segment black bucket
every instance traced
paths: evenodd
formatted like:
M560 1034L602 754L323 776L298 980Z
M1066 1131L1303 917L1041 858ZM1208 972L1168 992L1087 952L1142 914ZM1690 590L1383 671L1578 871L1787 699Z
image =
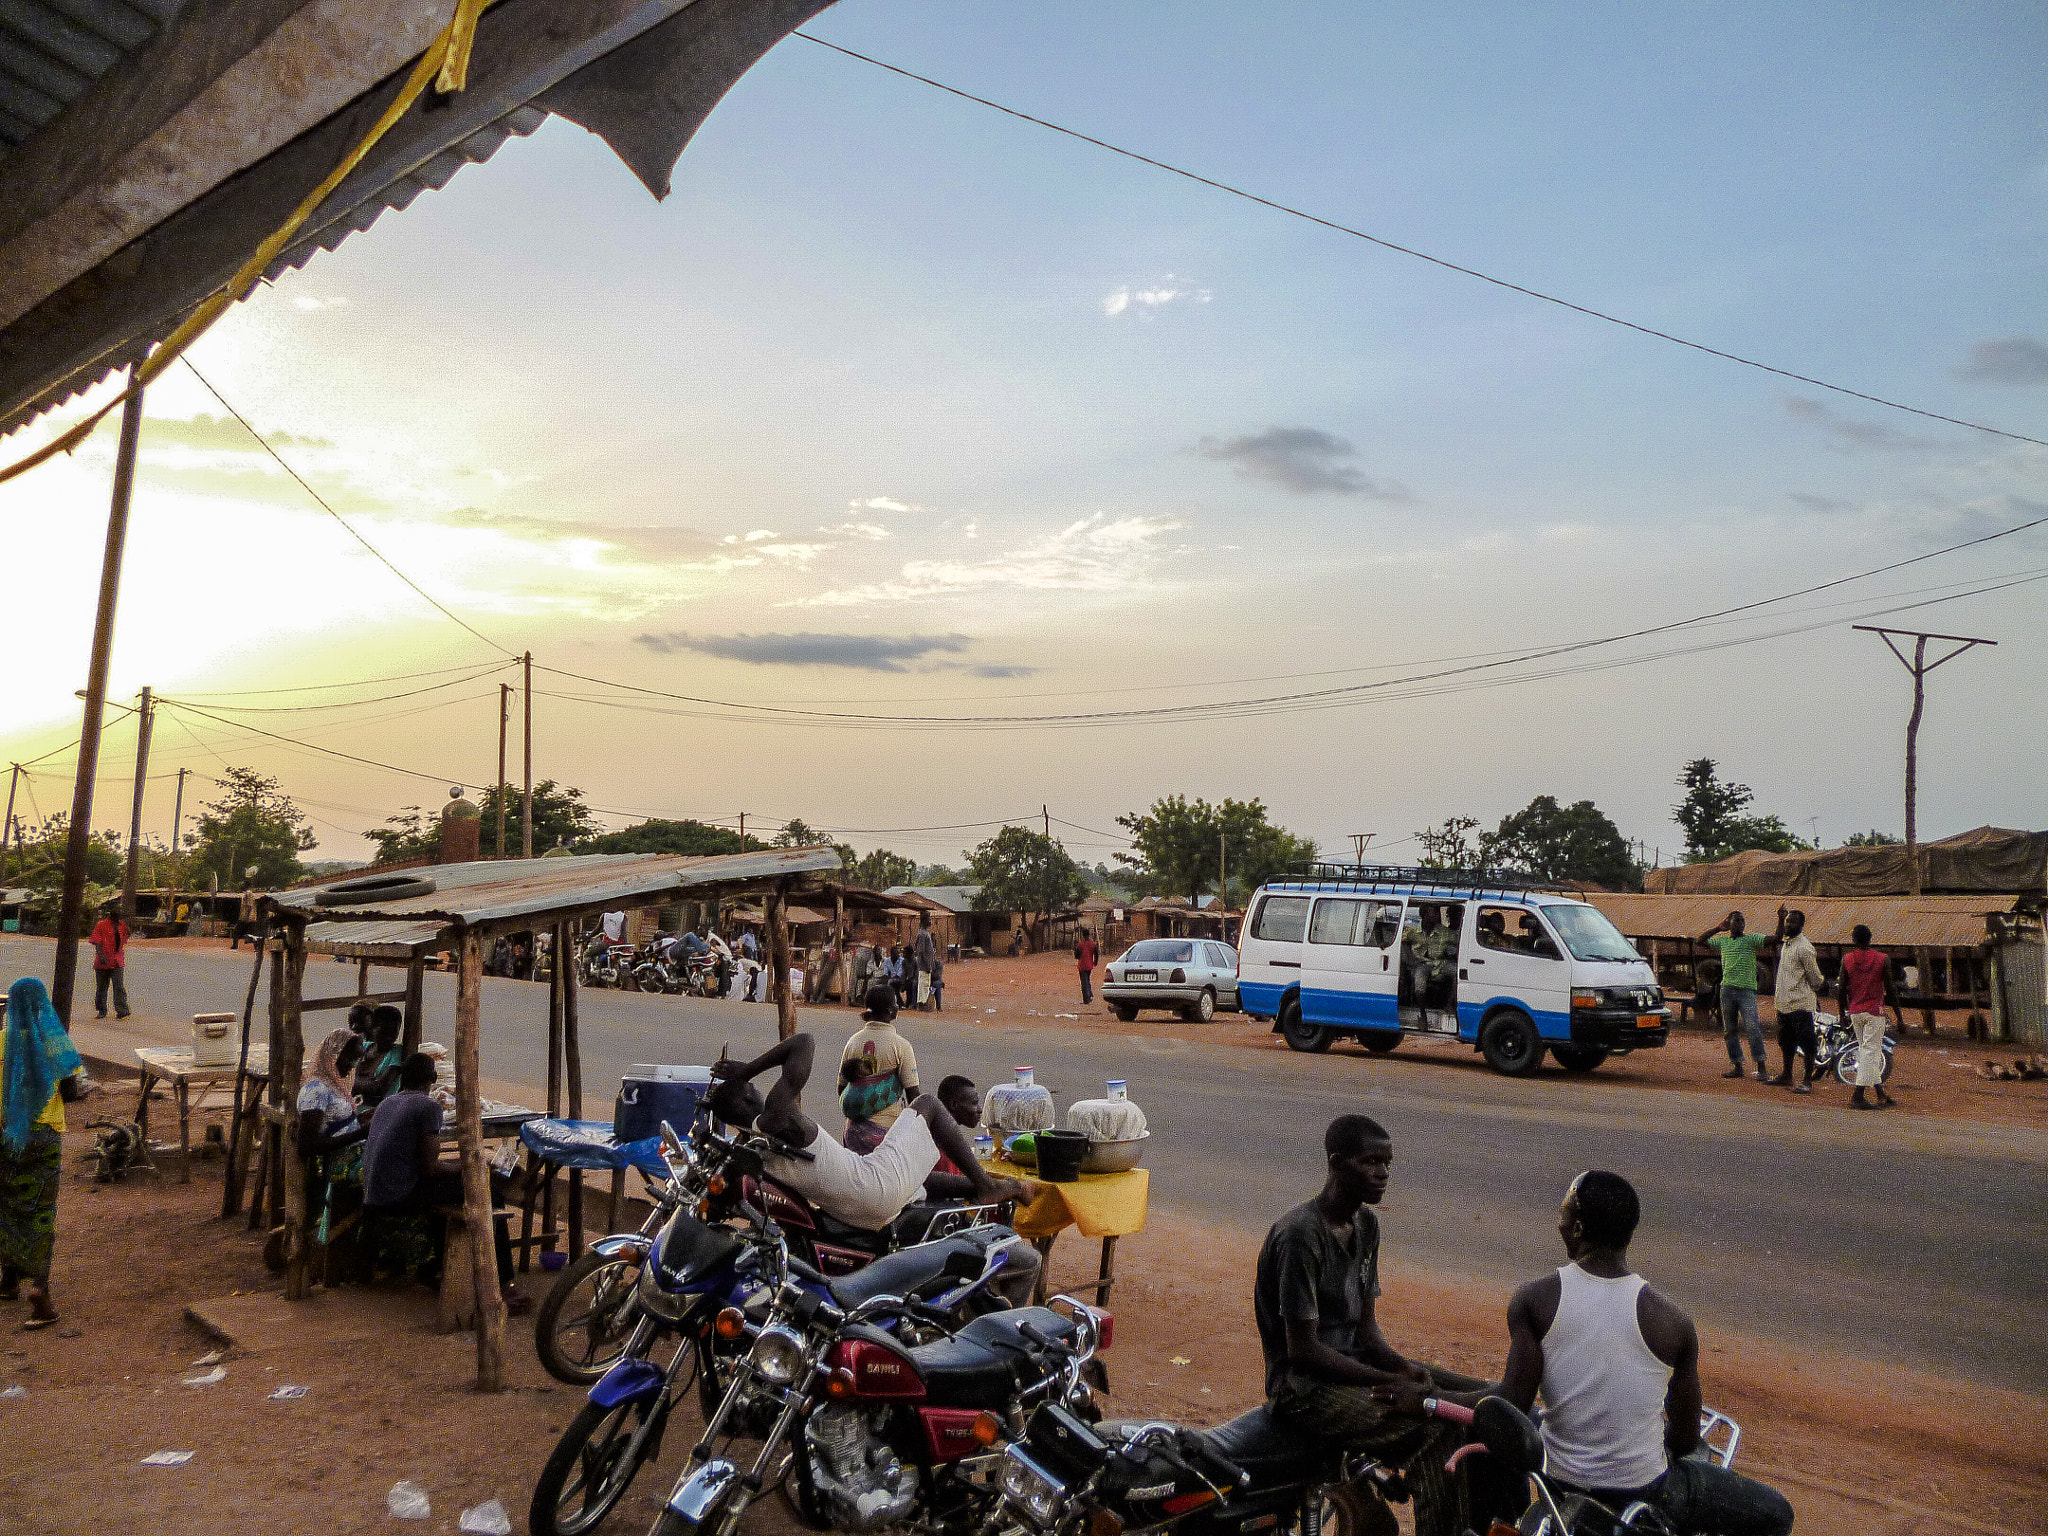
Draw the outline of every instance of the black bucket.
M1092 1142L1087 1132L1048 1130L1038 1132L1033 1139L1038 1159L1037 1174L1044 1182L1078 1182L1082 1164Z

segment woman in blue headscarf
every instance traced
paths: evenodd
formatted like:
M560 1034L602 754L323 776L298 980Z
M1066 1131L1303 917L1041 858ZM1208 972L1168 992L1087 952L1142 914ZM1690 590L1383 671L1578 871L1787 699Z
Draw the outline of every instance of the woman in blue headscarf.
M4 1105L4 1123L0 1123L0 1300L18 1299L21 1280L29 1280L31 1315L22 1325L25 1330L44 1329L59 1320L50 1295L50 1271L65 1124L64 1104L79 1096L74 1075L82 1064L39 979L25 976L8 989L5 1035L0 1040L0 1105Z

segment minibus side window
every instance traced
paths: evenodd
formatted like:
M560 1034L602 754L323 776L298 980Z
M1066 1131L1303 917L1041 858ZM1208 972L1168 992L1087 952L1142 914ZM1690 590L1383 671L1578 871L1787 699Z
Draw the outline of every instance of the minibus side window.
M1362 942L1356 933L1361 909L1365 904L1355 900L1339 900L1325 899L1318 902L1309 928L1309 943L1326 945L1350 945Z
M1263 901L1252 926L1251 934L1255 939L1297 943L1304 938L1310 902L1306 897L1268 895Z

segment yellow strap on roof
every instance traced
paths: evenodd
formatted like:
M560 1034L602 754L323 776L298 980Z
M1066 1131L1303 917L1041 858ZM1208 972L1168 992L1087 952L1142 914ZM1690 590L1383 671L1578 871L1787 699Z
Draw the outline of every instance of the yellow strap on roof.
M431 81L444 94L464 89L477 22L492 0L457 0L451 21L422 55L402 89L366 135L300 203L282 226L265 240L227 283L213 293L160 345L132 371L129 384L119 395L46 445L0 471L2 484L58 455L74 451L104 419L168 367L230 307L250 291L308 219L420 97Z

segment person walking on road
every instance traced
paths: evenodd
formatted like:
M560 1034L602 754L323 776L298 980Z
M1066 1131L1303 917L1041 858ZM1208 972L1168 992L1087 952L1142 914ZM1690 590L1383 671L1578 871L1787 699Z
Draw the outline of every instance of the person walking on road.
M107 1018L108 995L111 988L117 1017L121 1019L129 1018L131 1010L125 983L125 947L129 934L128 925L121 919L117 905L109 904L90 934L89 941L94 948L95 998L96 1018Z
M1772 939L1745 932L1746 916L1737 909L1697 940L1719 952L1722 969L1720 985L1720 1015L1731 1068L1724 1076L1731 1079L1743 1078L1741 1039L1747 1036L1758 1080L1769 1082L1764 1043L1757 1008L1757 955Z
M1870 929L1859 923L1852 931L1852 947L1843 953L1841 964L1841 1003L1845 1018L1856 1034L1858 1049L1850 1108L1860 1110L1889 1107L1895 1102L1882 1085L1884 1061L1884 1008L1891 1002L1890 965L1884 952L1872 947ZM1865 1093L1874 1090L1877 1102L1869 1103Z
M1074 950L1077 966L1082 1004L1086 1006L1092 1004L1092 972L1099 959L1098 946L1090 931L1083 928Z
M920 914L920 927L912 946L910 959L913 970L910 980L910 995L918 1011L928 1011L931 1000L931 978L938 962L938 946L931 928L930 913Z
M4 1101L4 1119L0 1119L0 1301L16 1300L22 1280L29 1281L30 1316L21 1325L24 1331L43 1330L59 1320L50 1296L50 1272L66 1119L64 1105L81 1097L76 1075L83 1064L38 978L23 977L10 986L7 997L4 1042L0 1044L0 1101Z
M1783 1062L1782 1074L1773 1081L1800 1094L1809 1094L1815 1077L1817 1042L1814 1017L1820 991L1825 985L1812 941L1804 935L1805 913L1778 907L1776 936L1780 943L1774 1000L1778 1024L1778 1042ZM1803 1052L1805 1059L1803 1076L1795 1082L1793 1072L1795 1057Z
M231 940L231 949L238 949L243 938L248 938L254 943L258 942L257 926L258 904L259 899L251 881L246 879L239 899L238 916L233 929Z

